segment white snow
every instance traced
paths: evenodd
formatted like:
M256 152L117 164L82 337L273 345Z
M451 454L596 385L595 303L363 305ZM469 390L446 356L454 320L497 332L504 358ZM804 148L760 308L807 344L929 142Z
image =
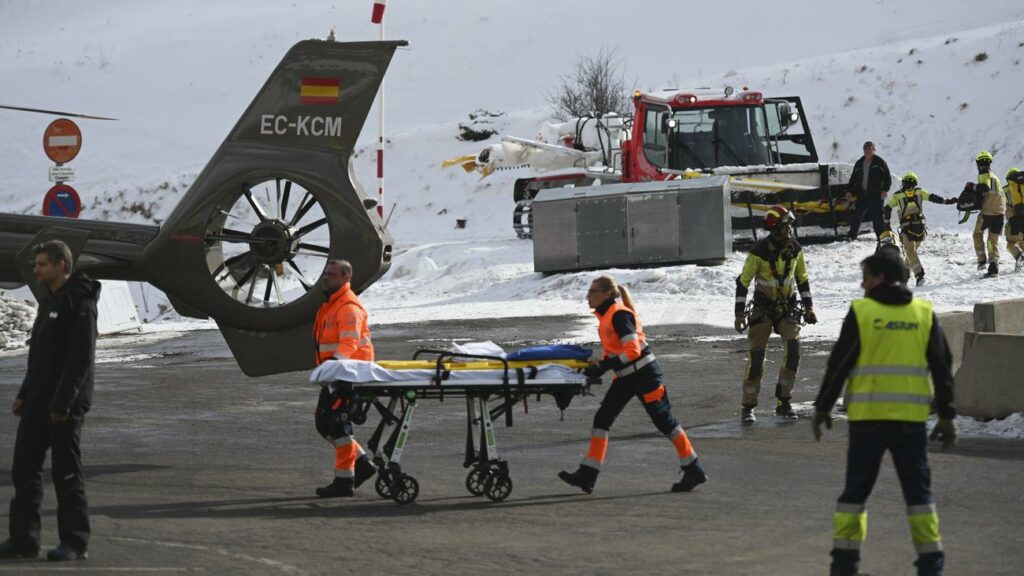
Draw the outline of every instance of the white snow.
M388 36L410 40L410 49L398 51L388 75L388 168L384 201L397 246L393 269L363 296L375 323L414 322L437 318L487 318L563 314L581 319L569 329L582 338L592 335L583 293L595 272L543 276L532 272L532 243L515 239L511 225L513 181L528 171L501 171L483 180L458 168L440 169L441 160L477 152L499 138L477 143L457 141L458 125L477 109L506 113L500 120L506 134L532 138L549 116L546 94L570 68L573 58L607 45L617 49L631 79L642 89L743 86L771 95L801 95L822 161L855 161L864 140L873 140L896 174L913 168L929 191L949 197L974 177L973 157L981 148L993 151L999 175L1024 162L1024 96L1019 89L1024 55L1024 6L1017 0L980 2L913 0L834 4L822 11L820 1L798 0L781 5L760 0L736 0L726 15L716 6L653 0L629 8L655 15L640 26L621 23L622 2L590 1L490 3L450 0L441 11L434 2L398 2L388 11ZM118 122L82 121L84 148L74 166L87 217L137 222L163 218L229 130L287 48L300 39L325 36L331 25L341 40L368 40L377 33L369 21L370 2L235 3L189 0L161 5L125 1L94 2L7 0L0 7L0 102L120 117ZM683 322L731 326L733 282L744 259L738 252L720 267L679 266L611 272L633 290L647 324ZM932 233L921 252L929 283L917 293L934 301L938 310L967 309L976 302L1021 295L1023 274L979 281L967 226L957 226L953 207L926 205ZM48 164L39 148L47 116L0 111L0 171L6 179L0 198L7 210L37 214ZM819 324L804 328L809 338L833 339L850 300L860 294L857 262L874 248L869 241L806 248ZM356 163L365 183L373 181L373 121L367 122ZM149 289L147 319L175 319L160 310L161 299ZM455 229L455 219L467 219L466 229ZM138 199L143 209L126 209Z

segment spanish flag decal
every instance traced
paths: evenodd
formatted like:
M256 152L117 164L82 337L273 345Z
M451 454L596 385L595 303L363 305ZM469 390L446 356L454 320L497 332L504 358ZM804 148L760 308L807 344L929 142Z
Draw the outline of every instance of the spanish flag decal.
M301 82L300 93L300 102L303 104L327 104L334 105L338 103L340 90L340 83L339 79L324 78L303 78Z

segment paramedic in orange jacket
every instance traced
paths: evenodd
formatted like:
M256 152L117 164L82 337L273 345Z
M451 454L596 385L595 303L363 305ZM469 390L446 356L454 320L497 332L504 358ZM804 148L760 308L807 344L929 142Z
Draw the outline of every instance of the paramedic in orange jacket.
M327 360L338 359L374 361L374 350L370 337L367 312L351 288L352 265L346 260L332 260L327 263L322 278L326 301L319 307L314 325L314 340L316 348L316 364L320 365ZM332 483L315 491L321 498L352 497L355 488L374 475L376 468L372 461L355 439L351 420L356 408L351 386L338 383L322 387L315 414L316 430L335 447L334 479Z
M637 397L655 425L675 446L684 477L672 486L672 492L688 492L708 479L684 430L672 413L660 366L646 342L642 326L629 293L625 287L616 285L614 278L602 276L593 281L587 295L588 304L599 319L599 334L603 349L603 359L586 370L588 376L597 377L612 369L616 374L594 418L589 450L579 468L573 473L563 471L558 475L563 481L588 493L592 492L607 450L609 431L614 421L631 399Z

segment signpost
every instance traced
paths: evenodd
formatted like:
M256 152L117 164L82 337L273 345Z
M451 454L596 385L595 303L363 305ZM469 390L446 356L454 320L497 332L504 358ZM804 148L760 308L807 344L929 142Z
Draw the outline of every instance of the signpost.
M72 121L65 118L61 118L50 123L44 131L43 143L44 153L57 165L49 168L49 181L56 183L45 195L43 203L43 215L48 216L71 218L77 218L81 212L81 200L75 189L64 183L75 179L72 167L63 165L74 159L80 151L82 143L82 136L79 127Z

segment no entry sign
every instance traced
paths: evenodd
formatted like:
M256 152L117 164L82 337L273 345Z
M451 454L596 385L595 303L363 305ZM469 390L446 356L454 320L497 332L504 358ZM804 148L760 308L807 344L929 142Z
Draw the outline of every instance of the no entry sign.
M75 189L70 186L63 184L52 187L45 196L43 204L43 214L46 216L51 216L71 218L77 218L81 211L81 203L80 198Z
M46 129L44 133L43 146L47 157L57 164L63 164L69 162L76 157L81 148L82 140L81 132L78 126L70 120L62 118L52 122Z

